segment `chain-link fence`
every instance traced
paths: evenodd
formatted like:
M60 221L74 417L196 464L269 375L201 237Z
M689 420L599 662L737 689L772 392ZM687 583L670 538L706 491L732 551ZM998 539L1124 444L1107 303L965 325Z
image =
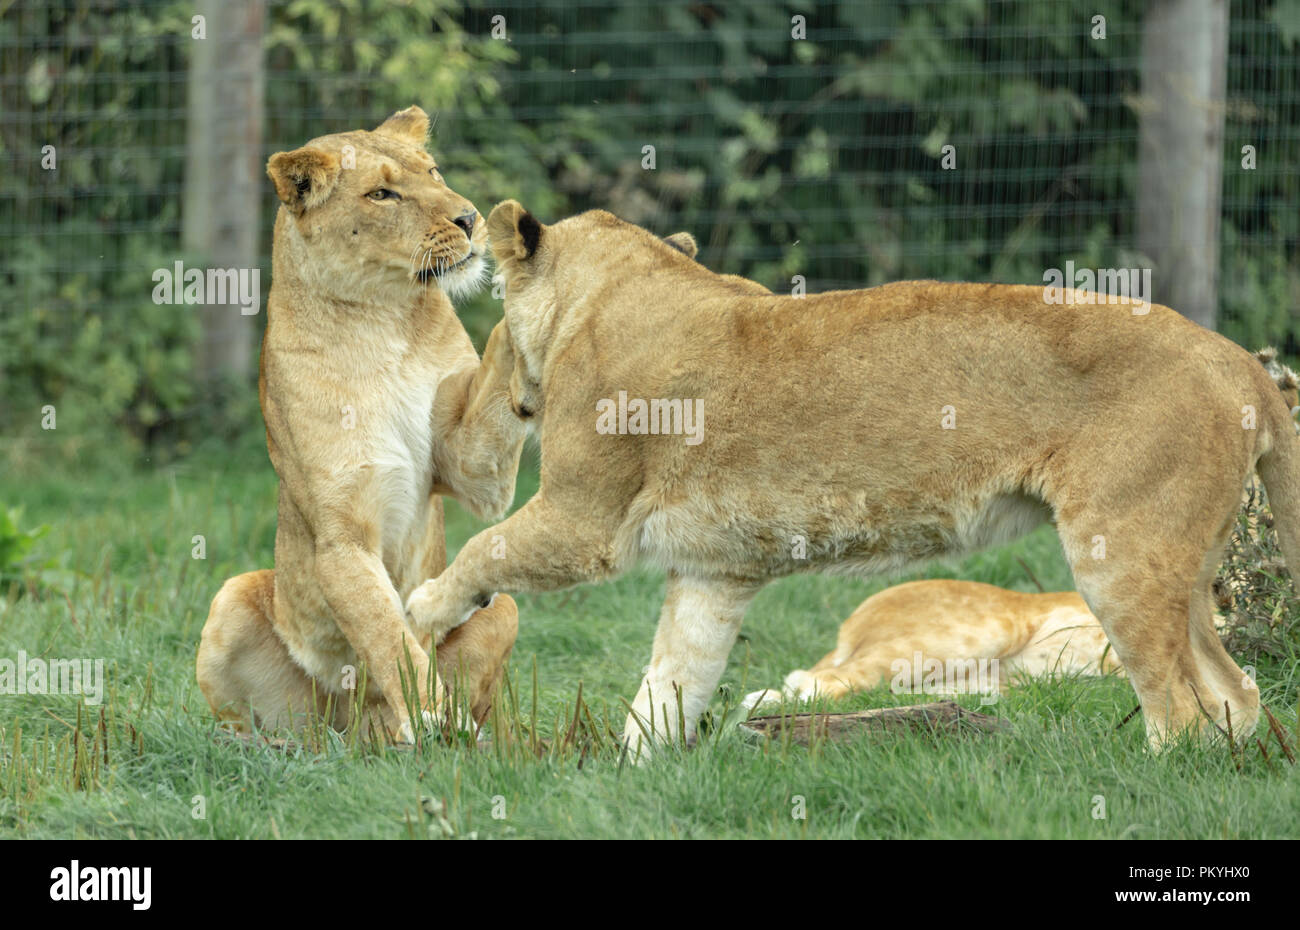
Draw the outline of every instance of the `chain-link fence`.
M786 291L797 274L811 291L919 277L1040 283L1049 267L1149 267L1165 243L1143 239L1141 206L1151 215L1150 173L1143 174L1144 75L1184 7L1217 7L1213 0L1144 3L1071 0L600 4L578 1L217 0L198 3L16 0L0 11L0 252L0 434L10 446L26 441L51 403L82 437L102 432L156 444L183 444L227 398L193 373L204 340L256 340L262 313L235 330L214 330L189 308L153 302L155 270L210 261L185 221L205 195L219 205L230 170L199 169L209 146L246 154L256 176L253 256L267 282L274 193L260 170L269 155L327 132L374 126L393 110L417 102L436 117L432 143L450 184L483 209L514 196L545 220L599 206L664 234L686 228L699 238L704 263ZM1216 271L1219 327L1247 345L1276 341L1288 355L1300 353L1300 265L1300 0L1231 3L1222 42L1222 97L1208 106L1220 198L1210 218L1219 247L1192 256ZM464 310L470 331L480 338L501 310L486 294ZM197 34L204 11L213 18L235 11L237 37ZM1168 207L1171 242L1198 221L1175 194ZM258 82L239 84L240 42L258 49ZM1188 46L1184 63L1215 79L1213 57ZM1158 6L1174 18L1170 27L1145 29ZM204 80L194 80L202 42L209 42ZM241 102L253 86L262 111ZM257 137L229 139L232 125Z

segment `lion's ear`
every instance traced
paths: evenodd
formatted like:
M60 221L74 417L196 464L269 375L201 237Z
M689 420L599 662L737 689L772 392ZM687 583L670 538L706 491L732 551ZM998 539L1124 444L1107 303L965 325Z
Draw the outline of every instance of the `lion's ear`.
M373 131L422 147L426 145L429 129L429 120L427 115L420 107L413 105L403 110L397 111Z
M521 260L531 258L538 248L544 227L515 200L507 200L494 207L488 219L488 234L494 256L500 261L510 258Z
M340 162L337 155L323 149L308 146L293 151L277 153L270 158L267 167L267 174L275 184L277 195L283 203L299 214L324 202L332 191L338 180L340 169Z
M664 242L693 259L695 258L698 252L698 247L695 238L688 232L682 231L663 238Z

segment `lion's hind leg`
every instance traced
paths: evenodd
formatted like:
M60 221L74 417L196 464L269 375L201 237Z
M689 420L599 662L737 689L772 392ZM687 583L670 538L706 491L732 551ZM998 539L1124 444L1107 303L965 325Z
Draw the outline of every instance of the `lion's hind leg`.
M1102 626L1140 701L1150 746L1161 749L1183 730L1204 736L1231 725L1234 737L1241 740L1254 730L1260 696L1254 685L1225 650L1214 626L1214 607L1209 587L1222 554L1237 502L1235 487L1217 497L1208 489L1185 488L1189 500L1156 503L1157 511L1135 507L1123 516L1086 507L1058 526L1079 590ZM1171 516L1180 521L1166 536L1153 535L1148 528L1170 522ZM1206 519L1207 502L1214 502L1215 518Z
M489 712L518 633L518 611L514 600L508 594L497 594L488 607L476 611L467 622L451 631L436 648L436 662L438 678L447 690L447 697L453 704L467 706L475 724L481 725Z
M300 730L314 717L327 711L327 696L295 662L273 628L274 570L261 570L235 576L226 581L214 599L203 630L196 663L197 681L215 716L238 732Z

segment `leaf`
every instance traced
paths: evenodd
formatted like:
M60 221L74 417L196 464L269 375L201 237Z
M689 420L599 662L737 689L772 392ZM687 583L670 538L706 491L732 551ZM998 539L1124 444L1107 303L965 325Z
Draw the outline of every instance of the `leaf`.
M1300 0L1277 0L1268 17L1277 27L1282 44L1289 49L1300 39Z

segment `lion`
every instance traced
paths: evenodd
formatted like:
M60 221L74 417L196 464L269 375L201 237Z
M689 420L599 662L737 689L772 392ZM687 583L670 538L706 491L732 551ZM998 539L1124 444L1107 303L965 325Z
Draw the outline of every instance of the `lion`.
M508 332L498 324L480 361L450 299L472 292L483 277L486 227L473 205L447 185L426 145L428 116L415 106L396 113L374 130L330 134L270 158L267 169L281 203L274 227L273 276L260 364L259 393L270 457L280 482L274 569L241 574L226 581L212 602L197 656L197 680L215 715L240 730L299 728L310 714L329 713L332 726L380 727L386 736L410 741L415 728L440 714L455 677L474 719L481 723L517 634L517 607L508 595L482 603L465 625L433 635L409 628L402 603L417 583L439 574L446 565L442 495L451 495L484 520L499 519L512 503L525 426L511 411L507 384L514 367Z
M1149 745L1160 750L1186 730L1204 736L1208 720L1243 737L1256 726L1259 691L1224 649L1214 628L1211 583L1232 527L1242 486L1254 469L1266 485L1287 561L1300 561L1300 443L1275 384L1251 354L1162 305L1087 303L1096 295L1068 290L1058 306L1041 287L918 281L795 297L763 294L717 275L647 231L597 209L545 226L515 201L505 201L488 218L489 243L505 282L505 318L515 355L510 392L526 391L541 450L540 491L508 518L471 539L444 573L416 588L406 603L415 630L456 628L492 591L544 591L611 578L642 559L666 569L667 590L649 664L622 734L632 758L649 758L663 741L689 742L722 674L748 604L769 580L801 571L886 574L1010 541L1047 521L1054 523L1081 596L1104 630L1141 703ZM509 558L492 559L495 545L505 545Z
M973 581L936 579L894 585L866 599L840 627L836 647L808 670L797 669L787 674L782 688L753 691L742 700L741 709L750 710L785 701L808 701L820 698L834 699L901 680L901 693L917 690L932 662L945 669L957 669L959 673L942 679L943 689L961 693L999 691L1019 680L1051 674L1064 676L1105 674L1122 668L1099 623L1076 592L1024 593Z
M989 681L958 680L948 683L963 692L990 686L1002 691L1010 683L1046 675L1089 676L1123 672L1099 622L1077 592L1018 592L972 581L937 579L911 582L890 587L866 599L840 627L835 648L809 669L796 669L786 676L782 688L753 691L742 700L742 709L750 710L784 701L806 701L821 697L832 699L894 681L902 673L908 690L923 676L916 667L918 658L962 671L970 661L987 663L995 670ZM1293 417L1300 402L1300 381L1292 370L1278 361L1276 350L1270 347L1254 353L1276 384ZM1257 534L1255 481L1253 476L1243 491L1241 504L1247 516L1245 532ZM1227 622L1216 611L1214 627L1221 632ZM1230 578L1225 585L1231 593L1238 594Z

